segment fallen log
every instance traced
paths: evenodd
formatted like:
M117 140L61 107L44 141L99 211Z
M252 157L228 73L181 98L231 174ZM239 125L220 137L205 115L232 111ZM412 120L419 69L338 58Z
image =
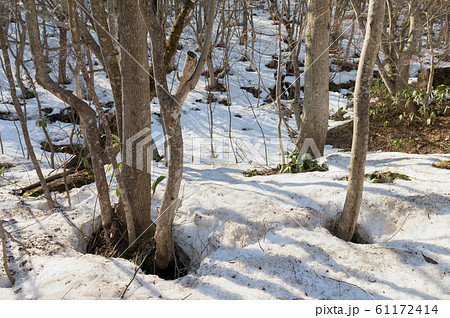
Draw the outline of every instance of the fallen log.
M92 171L86 169L78 171L71 169L65 172L61 173L45 178L50 191L56 191L62 193L66 191L64 177L66 178L67 184L69 190L73 188L78 188L91 183L95 181ZM14 194L20 195L25 198L30 197L36 197L44 193L40 183L35 183L25 187L21 188L13 191Z

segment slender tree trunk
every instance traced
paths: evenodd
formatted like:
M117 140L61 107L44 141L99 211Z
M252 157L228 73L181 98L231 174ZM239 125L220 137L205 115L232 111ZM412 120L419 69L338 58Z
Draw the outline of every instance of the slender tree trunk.
M15 82L11 66L7 45L6 31L3 27L4 23L4 14L5 10L4 6L0 4L0 9L3 13L0 13L0 44L3 55L4 68L8 81L11 95L15 109L19 118L26 147L42 187L48 205L51 210L55 207L48 187L33 148L28 130L26 118L22 110L15 87Z
M130 210L130 203L127 192L124 185L120 169L116 159L116 153L114 150L112 134L108 121L105 115L96 93L93 78L91 79L89 75L82 56L80 38L78 31L75 0L67 0L69 16L69 20L72 40L73 42L74 54L78 64L80 65L81 71L88 90L89 96L96 108L104 128L106 135L106 150L110 161L111 161L119 188L120 194L120 199L122 202L124 209L129 239L130 243L136 239L135 227L132 213Z
M60 35L59 43L60 47L64 48L59 50L58 67L58 83L61 84L66 84L68 83L67 78L66 66L67 58L67 50L65 47L67 46L67 29L65 28L60 27L59 30L59 37Z
M28 29L30 45L36 72L36 81L41 86L66 103L72 106L80 115L84 132L85 139L88 145L92 161L92 169L94 173L99 200L102 218L102 224L106 232L109 232L112 216L112 209L109 194L109 188L107 183L100 141L100 134L96 122L96 114L82 99L78 98L71 92L60 86L51 79L46 70L42 46L40 39L37 15L35 4L33 0L23 0L26 11L26 20Z
M248 57L248 27L249 13L247 3L247 1L245 0L243 2L243 9L242 7L243 13L243 19L242 24L243 22L243 28L241 37L240 41L240 45L244 45L244 57Z
M15 279L10 270L8 264L7 250L6 237L5 231L4 231L2 223L3 222L0 218L0 239L2 243L2 253L3 267L6 274L12 285L16 284L15 283Z
M208 18L206 20L205 37L200 58L197 64L197 55L191 51L187 53L185 62L181 76L180 82L174 95L170 94L168 90L166 74L167 65L164 61L166 57L166 42L164 31L158 21L157 9L152 1L139 0L139 5L150 35L153 72L155 78L157 95L160 104L165 134L168 139L168 175L165 189L158 217L155 237L156 243L156 266L161 270L165 270L174 260L174 245L172 231L173 222L179 201L179 193L183 170L183 141L180 121L182 106L191 90L195 88L201 74L210 50L216 2L215 0L209 2Z
M110 14L109 25L108 22L107 15L104 2L94 0L90 0L92 14L95 16L96 20L94 26L99 39L99 45L105 68L109 77L112 91L116 113L116 120L118 131L118 136L122 136L123 132L122 121L122 90L121 75L119 65L118 56L115 50L115 46L118 46L114 37L118 29L118 25L116 25L116 19L111 12ZM115 8L114 1L109 2L109 7L112 12Z
M354 127L348 186L346 198L341 218L339 219L336 231L336 236L349 242L352 238L356 226L362 199L366 156L367 152L369 136L370 89L373 78L373 72L376 58L378 53L383 27L385 0L370 0L364 43L359 64L356 82L354 100Z
M32 77L28 70L26 65L25 64L22 59L22 61L20 61L22 67L26 74L28 80L29 80L31 87L33 90L38 108L39 113L39 117L42 118L44 117L42 109L42 105L40 99L39 94L35 85ZM55 162L54 158L56 152L55 147L48 131L45 125L42 125L42 129L47 141L50 148L50 166L55 169Z
M282 30L281 32L282 25L281 21L283 20L284 6L281 7L281 13L277 11L276 14L279 15L279 19L280 23L279 22L277 26L278 32L278 40L277 38L278 46L278 61L277 66L276 85L275 89L276 93L275 100L278 110L278 119L277 132L281 156L281 160L283 169L285 169L286 162L282 137L281 127L283 119L281 98L282 96L282 66L283 62L282 47Z
M209 91L212 92L216 90L217 90L218 84L218 82L215 76L215 72L212 59L212 52L210 52L207 57L206 63L208 68L209 80Z
M352 41L353 41L355 26L355 16L352 20L350 35L347 43L344 55L343 62L344 63L346 63L348 59L349 54L351 47Z
M322 156L324 149L328 127L329 107L329 39L330 17L330 0L308 0L307 27L306 35L305 76L305 86L303 112L299 135L297 142L297 150L301 149L307 138L312 138ZM317 154L308 151L313 158Z
M435 68L436 67L434 49L432 35L430 28L430 21L428 17L427 18L427 38L428 44L430 51L430 64L429 77L428 79L426 92L424 97L423 100L425 107L428 107L430 95L433 87L433 83Z
M303 33L304 27L304 20L303 15L304 13L303 8L304 6L300 4L296 6L296 11L300 11L297 14L297 21L295 21L297 25L297 33L293 39L293 42L291 46L294 46L293 56L291 57L294 70L295 86L294 99L292 105L297 129L299 132L301 125L301 116L302 112L301 89L301 75L299 67L299 54L301 50L302 44L301 37Z
M395 84L389 77L388 73L386 69L388 65L384 66L379 57L377 57L375 63L377 67L379 73L383 81L383 82L388 89L390 94L395 97L396 91ZM351 3L355 14L355 18L361 35L364 37L365 35L365 29L362 17L361 16L361 11L362 11L360 3L357 2L357 0L350 0Z

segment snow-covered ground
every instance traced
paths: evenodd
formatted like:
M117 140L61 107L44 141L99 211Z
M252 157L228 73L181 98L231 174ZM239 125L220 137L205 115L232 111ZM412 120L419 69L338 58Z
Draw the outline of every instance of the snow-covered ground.
M258 86L258 74L244 71L248 63L237 61L240 55L238 45L232 51L232 72L230 76L230 107L213 103L213 156L210 147L209 126L211 122L204 76L183 106L182 122L185 145L185 169L181 193L182 203L176 215L174 231L177 243L192 260L188 276L169 281L138 271L132 281L136 266L130 261L85 254L86 243L100 214L94 184L71 190L71 209L65 194L53 193L57 201L65 207L49 211L42 197L25 199L13 194L13 190L37 181L31 162L23 157L19 141L20 127L19 122L0 120L0 132L5 154L0 155L0 162L15 163L0 179L0 218L5 229L26 246L31 255L27 255L19 244L8 240L9 263L16 279L15 285L11 286L0 264L0 299L119 299L132 279L124 299L446 299L450 299L450 175L448 171L431 167L435 160L450 160L450 155L412 155L400 153L368 153L366 172L391 171L408 175L412 181L399 180L391 184L366 184L357 232L368 244L348 243L334 237L327 229L341 211L345 197L350 155L328 146L320 162L328 166L329 171L244 178L242 173L247 169L280 163L281 156L277 135L278 113L272 104L263 105L240 86ZM45 139L43 132L35 123L38 118L36 99L27 100L28 128L45 175L56 172L48 164L49 153L40 150L39 143ZM263 67L277 50L272 38L258 38L261 55L257 60L265 87L274 86L274 70ZM54 143L67 144L74 125L57 122L47 124ZM1 97L0 111L15 113L4 74L0 72ZM52 108L54 114L68 106L38 87L42 106ZM103 72L95 74L97 89L103 103L112 100L108 82ZM152 133L157 144L161 144L162 134L157 101L152 101ZM347 100L338 93L330 92L330 114L347 105ZM333 77L336 84L355 79L356 71L338 73ZM164 186L163 182L158 187L152 206L153 220L157 217L156 209L160 203ZM275 30L265 16L257 16L254 22L267 32ZM154 163L152 180L166 173L165 166ZM292 143L287 137L286 128L282 127L284 150L294 150ZM111 186L111 197L115 199L115 184L113 179ZM220 60L222 51L215 49L215 60ZM215 93L218 100L227 98L225 93ZM196 47L184 40L185 50ZM343 123L330 121L330 127ZM68 157L60 154L59 161ZM289 125L296 126L292 118Z
M433 160L450 160L450 155L411 155L399 153L369 153L367 172L377 170L404 173L411 177L411 181L398 180L393 184L366 184L358 231L369 244L357 244L345 242L331 235L324 226L333 221L345 198L346 182L338 180L348 175L349 153L334 153L322 158L330 171L288 175L262 176L247 178L241 174L245 166L232 164L190 164L186 166L182 192L183 200L175 221L175 239L191 259L191 270L187 276L173 281L167 281L139 271L124 297L130 299L162 298L167 299L443 299L450 299L450 240L448 233L450 222L450 181L446 172L431 166ZM73 209L50 211L45 209L45 201L41 198L22 199L11 194L11 190L26 182L30 163L16 159L18 165L5 174L0 192L1 218L6 229L27 246L31 256L26 256L16 243L9 244L15 256L10 260L18 282L11 288L5 276L0 282L0 298L29 299L118 299L136 270L130 261L85 254L83 248L91 229L96 196L94 185L71 190ZM163 187L159 187L153 205L153 212L159 202ZM67 203L64 195L56 194L59 203ZM155 175L164 173L163 169L155 167ZM1 156L1 161L13 161L11 157Z

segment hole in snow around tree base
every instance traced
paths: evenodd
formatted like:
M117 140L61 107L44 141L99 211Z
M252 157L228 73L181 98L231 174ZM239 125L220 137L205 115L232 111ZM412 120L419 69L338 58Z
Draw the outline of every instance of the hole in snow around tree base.
M156 226L152 225L148 231L134 244L129 247L126 238L126 234L117 235L110 244L106 244L104 228L101 227L91 235L86 248L86 254L100 255L105 257L122 258L131 261L140 267L145 274L156 275L163 279L170 280L177 279L188 274L190 262L189 258L175 242L175 255L176 261L172 261L166 269L160 270L156 267L155 258L156 247L155 246L154 237ZM121 229L122 233L127 229Z

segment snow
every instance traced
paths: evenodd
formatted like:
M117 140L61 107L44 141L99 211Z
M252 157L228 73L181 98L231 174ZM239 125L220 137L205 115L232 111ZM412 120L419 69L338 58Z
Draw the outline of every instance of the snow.
M329 172L316 172L293 175L278 175L247 178L242 175L244 166L226 163L211 165L190 163L186 167L182 190L183 202L176 215L174 231L176 240L191 260L191 270L187 276L173 281L168 281L139 272L123 298L130 299L162 298L167 299L240 299L448 299L450 261L448 229L450 222L450 199L448 174L430 165L434 160L450 160L450 155L414 155L381 152L368 154L367 172L388 170L408 174L412 181L399 180L392 184L366 184L358 231L370 244L358 244L341 241L329 233L325 226L332 221L344 201L346 181L336 180L348 174L349 153L333 153L321 159L329 168ZM84 254L85 237L92 231L92 211L95 204L95 187L91 185L71 190L73 208L57 212L43 210L44 200L40 198L19 199L9 193L16 185L3 185L0 193L1 215L5 228L26 245L33 256L24 255L15 243L10 244L16 258L12 266L19 280L11 289L3 279L0 291L1 298L32 299L118 299L134 273L136 266L126 260ZM20 168L13 168L6 176L9 182L19 182ZM164 187L158 188L153 207L157 207ZM164 173L163 169L156 167L154 176ZM60 203L64 203L62 194L55 194ZM427 262L424 256L433 259L437 264Z
M9 264L17 281L12 287L0 264L0 299L119 299L131 280L123 299L446 299L450 299L450 180L448 171L431 167L435 160L450 160L450 155L417 155L377 152L368 154L366 172L387 171L407 174L412 181L398 180L391 184L366 184L357 230L366 245L345 242L333 236L328 229L342 209L345 198L350 155L328 146L320 162L330 169L326 172L244 177L242 172L256 167L275 166L281 159L277 135L278 114L273 104L260 104L257 99L239 88L248 85L257 86L258 74L243 71L249 63L235 62L232 67L230 86L231 106L212 103L214 157L210 152L209 113L203 76L183 106L182 123L185 146L185 167L181 192L182 200L175 219L174 230L175 240L191 260L188 276L170 281L138 271L132 281L136 266L129 260L85 254L87 239L99 222L99 208L94 184L70 191L72 208L68 208L67 194L52 194L64 208L49 210L43 197L25 199L13 194L13 190L37 181L37 176L30 161L22 153L16 128L21 133L19 122L0 120L0 131L5 154L0 154L0 162L15 163L0 179L0 218L5 229L26 246L31 255L26 254L20 245L8 239ZM34 124L38 117L36 100L27 100L28 126L35 150L45 175L61 171L50 169L48 152L40 150L39 142L46 140L42 130ZM275 85L273 71L264 67L276 49L273 39L257 35L262 54L258 57L265 88ZM56 143L67 143L74 125L55 122L47 126ZM4 73L0 72L1 97L0 110L14 112ZM108 82L103 71L96 74L96 84L102 103L112 99ZM42 107L53 107L54 113L68 107L38 86ZM152 133L158 146L162 144L162 127L158 120L159 104L152 101ZM330 114L347 106L347 100L340 93L330 92ZM158 187L152 203L152 219L156 219L164 187L164 180ZM265 15L255 17L255 23L267 34L275 31ZM355 79L356 71L338 73L334 79L337 84ZM152 180L168 172L162 163L152 166ZM284 150L294 150L293 144L282 126ZM231 52L231 60L240 58L238 45ZM111 198L117 201L113 179L110 188ZM217 48L214 59L219 61L224 51ZM68 155L58 154L57 163L67 159ZM185 50L194 48L189 41L184 40ZM328 122L331 128L347 122ZM215 93L219 100L225 98L226 94ZM229 138L230 112L232 145ZM289 125L296 126L292 117ZM72 83L67 89L75 90Z

